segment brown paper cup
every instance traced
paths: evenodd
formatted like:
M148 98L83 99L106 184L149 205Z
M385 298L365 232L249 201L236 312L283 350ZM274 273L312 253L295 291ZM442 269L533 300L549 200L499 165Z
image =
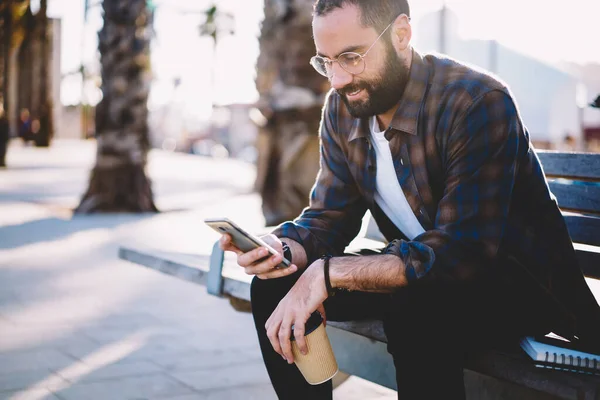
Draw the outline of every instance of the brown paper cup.
M317 385L327 381L332 378L339 371L338 366L324 325L321 323L317 328L304 337L308 348L307 354L303 355L300 351L295 340L292 343L292 349L295 363L308 383L312 385Z

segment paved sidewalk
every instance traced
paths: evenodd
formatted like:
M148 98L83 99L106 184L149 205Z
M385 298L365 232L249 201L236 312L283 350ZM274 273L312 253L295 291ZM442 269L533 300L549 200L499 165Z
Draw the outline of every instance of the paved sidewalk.
M202 223L204 217L226 215L251 230L264 225L258 196L252 192L255 171L253 166L232 160L220 160L156 151L151 152L149 167L158 206L164 212L154 215L117 214L113 215L73 216L70 212L85 189L95 150L95 142L57 141L50 150L18 146L13 142L7 157L8 169L0 171L0 399L162 399L181 400L204 399L276 399L261 360L250 314L235 312L227 301L207 295L204 288L117 259L119 245L128 244L208 256L217 235ZM351 376L334 391L334 399L395 399L395 392Z

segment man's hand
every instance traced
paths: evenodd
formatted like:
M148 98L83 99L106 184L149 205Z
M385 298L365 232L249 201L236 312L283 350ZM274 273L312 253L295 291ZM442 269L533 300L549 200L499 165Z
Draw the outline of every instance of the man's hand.
M298 267L294 264L287 268L276 269L275 267L282 262L283 258L282 242L275 235L271 234L261 237L264 242L274 248L279 253L276 255L271 255L265 247L260 247L245 253L239 249L232 243L230 235L224 233L220 240L220 247L225 251L231 251L237 254L237 261L239 265L245 269L246 274L251 275L255 275L260 279L270 279L282 277L289 275L297 271Z
M280 302L265 324L267 335L275 351L281 355L290 364L294 362L290 338L293 326L295 340L302 354L306 354L308 350L304 337L306 321L315 310L319 311L325 321L325 314L323 303L327 297L324 280L322 260L318 260L309 267Z

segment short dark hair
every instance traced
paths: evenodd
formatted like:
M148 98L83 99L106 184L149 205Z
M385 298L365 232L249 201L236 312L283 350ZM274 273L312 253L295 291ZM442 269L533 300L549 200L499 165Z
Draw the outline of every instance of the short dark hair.
M341 8L346 5L353 5L359 8L361 15L361 24L366 27L374 27L377 31L381 31L387 27L395 18L401 14L405 14L410 18L410 9L407 0L316 0L313 6L313 16L323 16L331 12L337 8Z

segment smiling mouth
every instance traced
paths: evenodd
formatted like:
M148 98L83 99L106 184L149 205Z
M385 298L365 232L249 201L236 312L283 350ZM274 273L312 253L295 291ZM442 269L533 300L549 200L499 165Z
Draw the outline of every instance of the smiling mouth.
M356 98L363 90L363 88L358 88L352 91L345 91L344 93L345 95L349 100L352 99Z

